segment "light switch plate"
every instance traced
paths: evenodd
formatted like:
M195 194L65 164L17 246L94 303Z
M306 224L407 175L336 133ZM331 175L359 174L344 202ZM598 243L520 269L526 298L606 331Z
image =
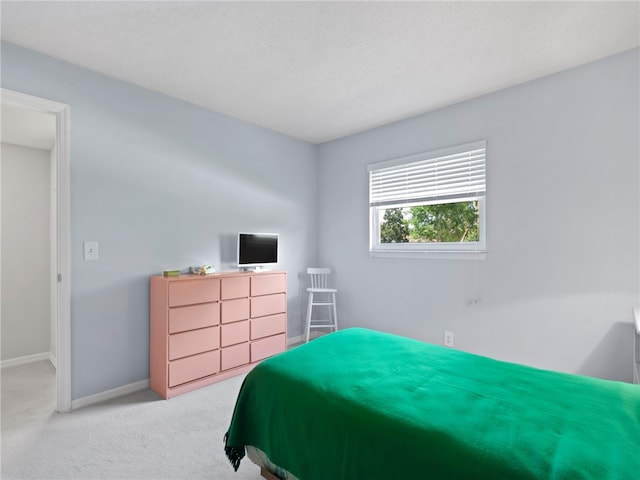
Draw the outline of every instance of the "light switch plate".
M98 247L98 241L84 241L84 260L99 260Z

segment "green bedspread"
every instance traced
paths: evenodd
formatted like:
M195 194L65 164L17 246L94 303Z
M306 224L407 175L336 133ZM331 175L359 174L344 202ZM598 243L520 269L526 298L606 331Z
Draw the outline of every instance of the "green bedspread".
M332 333L262 362L248 374L240 391L224 448L236 470L248 444L265 451L271 461L297 476L300 480L497 479L640 480L640 386L530 368L522 365L506 363L393 335L357 328Z

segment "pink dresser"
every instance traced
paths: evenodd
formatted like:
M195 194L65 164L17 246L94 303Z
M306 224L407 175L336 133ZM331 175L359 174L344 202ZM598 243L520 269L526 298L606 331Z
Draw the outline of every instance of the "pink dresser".
M286 272L280 271L260 272L230 272L206 276L188 275L176 277L153 276L150 280L150 387L164 398L169 398L247 371L257 362L286 349Z

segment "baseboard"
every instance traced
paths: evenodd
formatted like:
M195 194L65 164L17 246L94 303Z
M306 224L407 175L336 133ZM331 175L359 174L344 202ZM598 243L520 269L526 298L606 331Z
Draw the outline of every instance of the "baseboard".
M105 401L124 395L149 388L149 379L141 381L85 397L74 400L71 403L71 409L74 410ZM295 337L291 337L287 339L287 345L293 345L302 343L304 339L303 334Z
M298 335L300 336L293 337L289 337L287 340L287 346L290 346L299 344L304 342L305 336L303 335Z
M122 396L131 393L143 390L149 387L149 379L140 381L95 394L77 399L71 401L71 409L74 410Z
M48 357L49 361L52 363L53 367L57 369L57 359L55 355L52 354L54 353L49 352Z
M0 368L4 369L4 368L17 366L24 365L41 361L46 360L50 360L50 352L43 352L43 353L28 355L15 358L11 359L4 360L0 362Z
M304 334L298 336L289 338L287 340L287 346L290 347L297 346L306 343L306 339ZM309 339L312 340L321 336L325 335L327 333L322 332L318 333L319 332L312 332L310 335Z

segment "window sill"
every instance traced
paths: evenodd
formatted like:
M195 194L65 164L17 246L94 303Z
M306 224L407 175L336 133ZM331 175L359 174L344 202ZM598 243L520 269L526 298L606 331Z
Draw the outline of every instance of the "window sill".
M416 251L378 250L370 250L369 253L371 258L400 258L423 259L454 260L482 260L486 259L487 251Z

